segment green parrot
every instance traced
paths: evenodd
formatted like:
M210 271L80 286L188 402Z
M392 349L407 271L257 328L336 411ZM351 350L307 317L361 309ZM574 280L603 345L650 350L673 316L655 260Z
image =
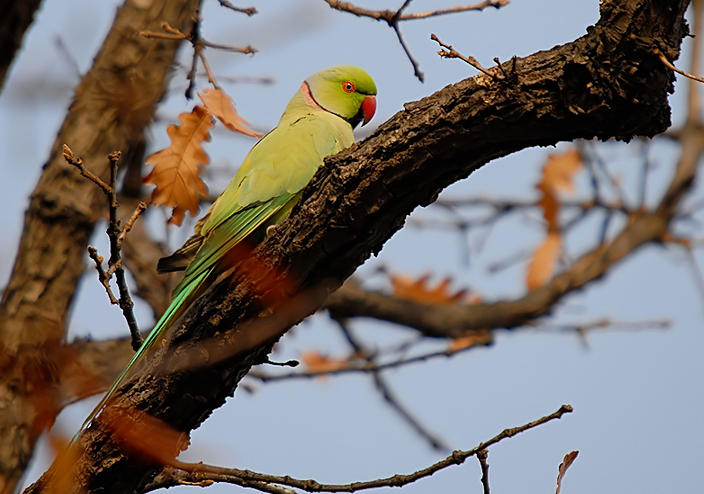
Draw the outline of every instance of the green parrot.
M376 87L372 78L363 70L355 66L341 65L323 70L307 78L288 104L277 126L254 145L231 182L196 225L194 235L173 255L160 259L157 268L159 272L185 270L185 276L172 293L171 303L152 331L101 401L84 423L76 438L98 415L106 403L135 367L185 311L208 287L217 277L228 269L227 253L244 240L253 245L264 238L267 228L283 219L299 198L302 190L323 163L324 158L350 146L354 142L353 127L367 124L376 111Z

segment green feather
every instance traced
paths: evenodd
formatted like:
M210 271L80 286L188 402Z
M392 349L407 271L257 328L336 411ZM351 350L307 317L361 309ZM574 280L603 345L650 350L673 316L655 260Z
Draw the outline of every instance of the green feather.
M337 66L310 76L289 103L277 127L265 136L253 147L230 184L196 226L195 235L188 240L188 248L178 250L196 254L188 265L183 279L173 291L171 303L146 340L87 419L74 439L95 419L108 401L155 344L217 277L231 266L226 265L228 252L245 239L257 240L263 238L267 227L283 218L300 196L300 192L311 179L326 157L351 145L354 140L352 128L348 121L358 114L365 97L376 94L376 88L370 76L360 68L349 66ZM347 81L353 81L357 91L350 93L344 91L342 84ZM310 91L307 95L304 86Z

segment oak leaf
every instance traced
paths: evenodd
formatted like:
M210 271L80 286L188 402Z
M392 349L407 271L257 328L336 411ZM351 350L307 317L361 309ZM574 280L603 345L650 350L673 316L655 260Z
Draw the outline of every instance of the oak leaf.
M181 124L168 126L167 132L171 140L171 146L153 154L146 159L144 163L153 165L152 171L143 179L146 184L156 185L152 195L152 203L157 206L164 204L174 208L169 222L180 226L187 210L193 217L199 209L199 195L203 196L207 194L207 187L199 175L201 167L209 164L209 158L202 146L203 141L210 141L209 131L213 126L211 114L205 107L198 105L189 113L182 113L179 117Z
M526 276L526 285L530 291L545 284L553 275L555 271L555 266L560 253L562 242L562 235L558 232L549 232L542 244L536 249L528 265Z
M56 470L54 475L49 477L46 488L46 492L51 493L58 493L69 492L74 484L75 480L73 473L75 466L80 459L81 453L78 445L69 448L70 438L54 431L50 430L47 435L50 448L51 448L56 456L54 463Z
M433 287L428 282L430 275L426 274L415 280L412 276L406 275L390 275L394 297L400 298L425 304L436 305L450 304L459 302L464 296L466 291L462 290L452 293L449 288L452 281L450 277L445 278Z
M468 332L466 335L450 339L448 347L445 353L449 355L458 351L475 346L486 346L491 344L491 333L487 330L483 330L477 331Z
M541 194L538 204L542 209L547 225L547 237L534 253L528 266L526 276L527 287L532 290L542 285L550 279L555 271L555 266L562 245L561 226L559 222L560 203L558 192L562 191L573 192L574 188L573 177L582 167L582 159L578 150L573 148L563 153L550 155L542 170L541 180L536 187Z
M551 154L543 168L543 176L542 181L552 189L556 191L561 191L574 192L573 176L582 168L582 156L576 148L573 148L561 154Z
M249 128L250 124L239 115L236 111L232 98L220 89L214 89L208 88L198 93L206 108L225 125L228 129L239 132L245 135L253 137L261 137L261 133L254 131Z
M560 494L561 484L565 474L569 468L578 456L579 451L575 450L565 455L562 463L560 465L558 471L556 494Z
M123 449L133 454L149 461L154 461L160 464L169 464L182 451L188 446L188 436L172 427L158 418L133 408L130 413L126 412L116 416L113 420L102 422L103 426L111 432L113 437L118 441Z
M306 366L308 372L333 372L346 367L349 363L349 359L336 359L328 357L316 351L306 351L301 354L301 359Z
M560 206L557 194L559 191L574 192L573 176L582 168L582 159L578 149L571 149L563 153L550 155L547 161L543 167L541 180L537 187L541 193L541 197L538 203L543 209L545 218L548 224L548 230L554 230L559 229L558 217Z

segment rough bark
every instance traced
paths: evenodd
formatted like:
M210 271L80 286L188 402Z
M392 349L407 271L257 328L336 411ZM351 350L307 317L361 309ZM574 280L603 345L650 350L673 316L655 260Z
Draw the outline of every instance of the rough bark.
M149 433L163 437L160 451L135 450L135 444L119 444L112 430L139 429L147 413L184 435L196 427L232 393L251 365L263 360L273 344L287 329L323 303L329 290L337 288L365 259L377 252L416 206L428 204L448 185L467 176L491 160L530 146L549 145L578 138L623 139L656 135L671 124L667 95L672 89L673 75L653 53L654 46L674 61L687 28L683 15L689 1L614 0L601 3L601 20L577 41L515 61L502 65L508 77L502 80L480 75L448 87L423 100L409 104L369 138L333 158L316 175L289 217L272 231L266 241L255 250L253 258L240 262L232 275L221 280L191 308L167 343L151 356L146 366L120 389L117 397L82 435L72 454L78 455L69 492L139 492L160 469L160 464L184 442L150 420ZM64 456L28 492L44 492L66 475L67 465Z
M118 12L111 30L90 71L78 86L74 100L53 147L39 183L31 196L15 266L0 307L0 490L3 494L12 491L30 460L37 437L53 421L61 400L55 385L59 374L58 366L65 354L62 350L57 352L64 334L66 316L83 270L86 245L105 202L102 192L65 163L62 157L62 144L69 144L99 176L106 176L108 152L121 150L125 156L141 160L144 127L151 121L155 104L163 95L166 79L178 46L177 42L145 39L137 34L142 29L158 30L161 22L166 21L178 28L188 32L197 1L193 0L170 1L156 0L150 2L128 1Z
M33 22L35 14L41 5L42 0L2 0L0 3L0 10L3 14L0 18L0 90L2 89L8 72L17 52L20 50L25 32Z

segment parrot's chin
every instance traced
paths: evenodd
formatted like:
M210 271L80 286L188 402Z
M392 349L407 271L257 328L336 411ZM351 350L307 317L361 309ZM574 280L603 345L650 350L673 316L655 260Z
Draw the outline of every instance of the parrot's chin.
M364 125L366 124L363 124L364 119L364 115L361 109L360 110L354 117L348 119L348 121L354 130L356 128L361 124Z

